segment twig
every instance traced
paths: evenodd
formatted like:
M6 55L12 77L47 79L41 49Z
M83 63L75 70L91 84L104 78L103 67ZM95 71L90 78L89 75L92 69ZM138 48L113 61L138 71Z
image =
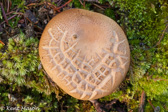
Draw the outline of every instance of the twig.
M10 2L11 1L7 0L7 14L10 10Z
M97 4L93 3L93 5L101 9L102 10L106 10Z
M27 5L27 7L32 6L37 6L45 4L59 12L60 12L58 8L57 10L56 8L57 7L52 4L48 2L45 1L41 3L31 3Z
M145 97L146 95L144 91L143 91L141 95L140 104L138 112L144 112L145 101Z
M57 6L60 6L62 2L62 0L60 0L57 2Z
M160 44L160 43L164 36L165 32L168 27L168 23L163 31L161 36L159 40L156 44L155 47Z
M5 12L4 7L3 9L3 4L1 2L0 4L2 12L4 18L6 23L9 25Z
M56 6L50 3L46 2L47 5L50 5L48 6L54 9L56 8ZM60 10L58 8L56 11L60 12Z
M162 79L160 78L156 79L158 78L152 80L157 81L168 81L167 79Z
M12 19L13 18L17 15L23 15L23 13L17 12L21 9L19 7L16 11L12 11L6 14L7 15L11 14L9 13L14 13L16 14L12 16L7 19L8 20ZM4 20L0 25L1 25L6 22ZM16 9L18 7L13 8Z
M102 103L97 100L89 100L93 105L95 108L97 112L106 112L108 109L108 112L113 108L115 108L113 106L116 102L117 104L117 101L119 100L115 99L109 102ZM117 108L116 106L116 110L119 112L125 112L123 107L122 109L119 105Z
M24 17L24 13L20 12L15 12L15 14L19 15L23 15Z
M5 45L1 40L0 41L1 44Z
M11 11L6 13L6 17L7 16L11 14L19 11L20 9L21 8L17 8L17 5L16 7L12 9ZM15 10L17 11L14 11Z
M58 10L64 7L72 1L73 0L69 0L69 1L62 5L62 6L55 8L54 9L54 10Z
M53 87L57 87L56 83L55 83L47 73L45 70L42 70L43 72L46 76L49 82Z
M111 106L117 102L117 100L115 99L113 100L109 103L107 103L104 107L109 110L113 107Z
M106 112L100 107L102 107L101 103L98 102L98 100L90 100L90 101L93 105L95 108L97 112Z
M149 103L152 107L154 111L155 109L155 108L151 102L152 101L148 100Z
M86 1L84 0L83 5L84 5L84 9L85 7Z
M16 7L15 6L12 10L11 8L11 11L17 10L16 11L18 10L19 12L20 8L19 9L17 5Z
M32 6L36 6L44 4L42 3L31 3L27 5L27 7Z
M11 14L15 12L16 11L13 11L6 13L6 16Z
M161 41L164 37L164 35L166 31L167 27L168 29L168 24L167 24L161 35L159 40L154 46L147 48L141 48L145 50L149 50L153 48L154 48L159 45Z
M95 2L99 3L99 1L97 0L86 0L84 1L91 2Z
M80 5L83 5L82 1L80 0L78 1L82 4Z
M14 18L17 14L16 14L12 16L7 19L8 20L10 20ZM4 24L5 22L4 20L1 24L0 22L0 25Z
M83 4L81 0L79 0L79 1L84 8L85 8L85 1Z
M28 6L26 7L33 6L39 6L45 4L51 5L51 4L45 1L44 2L38 3L31 3L25 6Z
M46 0L45 1L46 8L48 5L48 1Z

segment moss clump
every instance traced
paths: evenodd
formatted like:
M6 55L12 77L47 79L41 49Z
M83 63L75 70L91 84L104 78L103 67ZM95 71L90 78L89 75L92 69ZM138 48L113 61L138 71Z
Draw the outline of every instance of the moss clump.
M0 100L5 101L5 103L1 103L1 105L3 104L7 105L9 102L8 103L9 97L9 95L13 93L18 94L18 88L20 88L23 93L21 93L23 98L21 101L22 103L25 102L25 105L29 105L29 103L38 105L38 107L44 107L48 103L43 104L42 102L37 102L42 99L39 97L43 97L44 102L50 102L48 101L53 99L52 98L46 99L48 97L53 97L52 95L50 96L46 96L57 90L49 84L48 78L46 77L42 71L42 68L41 70L37 69L40 64L40 62L38 54L38 39L32 37L28 38L22 33L20 33L20 34L13 37L8 40L8 43L7 48L4 52L2 43L0 46L1 50L0 55L0 59L2 64L0 66L0 80L1 78L0 85L1 85L0 92L2 96ZM17 102L19 106L24 105ZM44 95L46 97L44 97L40 95ZM26 93L25 95L25 91L27 91ZM34 94L34 96L31 95ZM36 96L37 98L34 97Z
M148 101L149 99L156 108L158 105L161 111L168 111L168 101L167 103L168 95L168 87L166 86L168 83L167 79L168 79L168 49L166 46L168 46L168 33L164 31L166 27L166 17L168 17L168 5L166 1L162 0L135 0L137 1L129 0L106 0L106 2L112 3L113 9L118 16L119 19L117 21L122 27L125 31L129 40L131 51L131 64L127 79L124 82L116 92L100 100L103 101L114 99L120 99L120 101L124 101L128 103L127 104L128 110L132 110L137 111L139 106L139 103L142 91L145 91L146 95L147 95L146 100L146 105L145 110L152 110L152 105L151 107ZM162 39L158 46L156 43L160 40L161 36L164 36L163 41ZM164 33L164 35L161 34Z
M22 85L26 83L26 79L28 79L32 73L33 72L38 68L37 65L38 62L39 64L39 60L37 56L38 54L37 52L38 40L35 39L31 37L29 38L25 38L25 36L22 32L21 34L9 39L8 46L7 50L3 53L1 51L0 56L1 61L2 59L2 63L3 65L0 70L3 76L10 81L15 81L18 85ZM39 75L38 73L37 76L41 76L39 71Z

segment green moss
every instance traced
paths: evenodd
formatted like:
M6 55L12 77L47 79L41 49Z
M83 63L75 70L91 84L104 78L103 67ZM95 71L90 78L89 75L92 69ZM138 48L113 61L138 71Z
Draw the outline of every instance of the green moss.
M146 95L145 106L145 111L153 111L152 107L147 100L150 100L155 107L159 107L161 112L168 111L168 101L167 103L168 95L168 74L168 34L166 31L160 44L156 46L156 43L159 41L166 26L166 19L168 16L168 3L164 0L119 0L99 0L100 4L98 4L99 6L104 5L112 5L102 11L101 9L102 13L115 20L123 29L127 35L131 50L131 63L129 71L127 75L126 79L115 92L110 95L100 99L100 101L110 101L114 99L118 99L122 102L126 102L128 111L137 111L139 107L140 99L142 91L145 91ZM40 108L40 110L51 111L65 111L72 112L76 111L81 112L86 111L96 111L90 103L78 100L62 93L63 92L56 87L53 87L48 80L47 76L44 74L42 69L38 69L40 62L38 54L38 44L39 40L32 37L28 38L27 39L23 33L9 39L6 51L0 51L0 60L2 60L0 64L0 106L11 105L22 105L29 106L34 105ZM77 0L73 0L70 4L70 6L74 6L76 8L86 8L84 9L100 12L97 8L94 7L93 3L85 2L85 7ZM23 0L15 0L11 2L13 7L19 4L19 6L23 13L25 8ZM15 93L18 94L21 99L21 104L18 99L16 102L12 102L8 96ZM15 18L16 22L12 22L15 20L8 21L14 29L19 18ZM0 49L4 49L2 44L0 44ZM1 11L0 13L0 19L2 16Z
M124 82L117 91L110 95L106 97L101 99L101 101L105 101L114 99L118 99L127 103L128 110L132 110L137 111L139 106L139 100L141 96L141 92L144 90L147 96L146 99L151 100L155 106L159 106L162 111L168 111L167 99L168 99L167 95L168 91L167 83L168 75L168 47L167 49L168 43L168 35L166 31L164 37L159 46L155 46L161 37L161 35L166 26L166 17L168 17L168 12L165 10L168 10L168 4L163 0L156 1L146 0L139 0L135 1L131 0L108 0L109 3L113 2L114 5L112 6L114 13L119 15L119 19L117 21L124 29L128 38L131 49L131 63L129 72L127 75L128 78ZM152 110L152 108L147 102L146 110ZM124 88L122 85L125 85ZM110 9L106 9L107 11Z
M40 63L38 52L38 44L39 40L35 38L32 37L28 38L22 33L19 34L9 39L8 42L7 48L4 53L2 50L0 53L0 60L2 60L2 65L0 65L0 75L1 79L2 79L0 83L1 85L0 92L2 95L0 104L4 106L10 102L8 96L6 96L5 93L8 95L11 93L9 86L10 85L12 85L13 90L11 90L15 93L19 94L21 93L18 93L17 88L22 88L22 93L21 94L23 98L22 97L22 102L23 104L17 103L21 106L31 106L30 104L34 103L37 107L41 107L43 111L45 106L45 109L46 110L51 110L57 107L57 101L55 97L54 99L52 98L56 96L50 94L56 92L54 91L59 91L59 90L49 84L48 80L42 71L42 69L39 70L38 67ZM56 102L53 104L49 102L52 100L53 101L55 100ZM50 107L46 107L48 104L53 105ZM23 92L24 90L28 92ZM40 96L41 97L43 98L41 100ZM2 45L1 50L3 47ZM60 94L60 91L59 93L56 94ZM31 89L32 93L30 91ZM51 95L49 96L46 95Z
M0 7L0 21L2 18L2 12Z

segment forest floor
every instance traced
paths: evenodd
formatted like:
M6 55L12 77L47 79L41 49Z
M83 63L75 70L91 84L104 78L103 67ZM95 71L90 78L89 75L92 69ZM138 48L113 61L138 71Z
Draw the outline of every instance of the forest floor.
M39 39L41 38L41 33L42 35L43 30L49 21L55 16L64 10L70 9L72 8L76 8L72 2L72 0L70 0L66 2L63 0L54 0L50 1L44 0L46 1L41 2L38 0L23 0L20 4L19 0L14 2L14 1L7 0L0 3L1 10L2 14L1 17L0 30L1 34L0 41L5 47L2 49L3 53L7 49L8 39L20 33L20 29L26 36L27 37L35 37ZM99 109L96 110L100 112L100 108L105 108L105 109L110 111L112 107L113 108L116 108L119 112L123 112L126 108L126 107L125 103L122 103L117 100L114 100L110 102L96 104L95 107ZM91 8L93 10L102 11L106 8L110 7L110 4L101 4L96 0L90 0ZM79 0L79 1L84 8L86 3ZM48 80L49 80L53 83L51 79L49 77ZM125 107L123 108L120 107Z
M49 21L55 16L61 12L68 9L75 8L82 8L91 10L97 12L101 13L105 13L114 20L118 20L122 18L120 14L116 12L119 9L112 6L112 2L106 2L100 3L101 0L43 0L2 0L0 3L0 43L4 46L1 50L4 54L8 48L8 43L10 38L23 32L25 34L26 38L33 37L38 40L40 40L42 32ZM131 84L130 88L132 87L131 83L127 83L127 81L131 81L127 75L126 81L121 85L120 89L124 87L123 91L127 94L132 94L136 95L132 98L132 95L123 97L129 97L124 100L115 99L110 99L106 101L101 99L101 103L94 104L94 108L92 103L88 101L77 101L77 100L65 95L65 93L61 92L60 93L56 92L51 92L52 96L58 93L57 98L61 96L60 100L46 97L47 100L41 102L45 103L51 101L51 102L58 101L58 103L54 105L52 109L50 108L47 110L52 110L64 112L68 111L69 112L73 112L78 111L80 112L98 111L100 108L107 112L111 112L115 111L122 112L133 112L133 109L128 110L128 104L127 100L131 102L135 106L129 108L135 108L140 112L144 112L144 102L148 103L147 106L153 111L158 112L156 106L153 105L150 98L149 99L150 93L146 99L146 94L143 89L139 90L137 89L136 93L131 93L129 89L124 89ZM145 74L146 78L150 78L153 76L148 76L148 72L150 68L158 66L152 62L146 63L142 63L143 73L138 70L139 74ZM138 58L136 59L142 58L140 60L146 56L150 56L152 51L149 54L146 50L142 51L137 50L134 45L130 44L131 50L137 52L133 55ZM164 37L164 33L168 31L168 24L162 31L160 38L154 43L160 44ZM144 43L138 42L142 39L130 39L130 42L136 43L140 46L146 47ZM162 105L165 110L168 109L167 105L164 105L164 101L160 103L156 103L156 105ZM56 88L57 87L48 76L46 76L50 84ZM127 25L122 24L122 29L126 32ZM45 110L44 106L48 105L43 103L41 107L43 111ZM138 53L142 52L146 55L139 56ZM6 101L5 97L1 98L0 97L0 101L2 100ZM23 93L22 97L26 96L26 94L27 93ZM43 98L43 95L39 92L41 96L39 97ZM113 9L115 11L109 11L109 9ZM123 94L118 92L116 95ZM164 72L165 74L167 69L166 67ZM143 86L144 80L141 80ZM8 83L2 83L3 86ZM17 89L18 92L23 90ZM19 100L23 103L23 99ZM0 106L4 105L0 102ZM68 109L72 107L76 109ZM135 64L134 61L132 61L132 64ZM141 86L141 83L136 84ZM119 97L114 95L114 98ZM1 91L0 87L0 92L5 91L3 90ZM3 64L0 62L0 66ZM139 76L137 80L140 80ZM8 90L11 87L7 87ZM136 70L132 72L137 72ZM45 72L42 73L46 75ZM14 94L18 94L13 92L12 92ZM138 65L136 69L137 71ZM17 95L14 97L18 97ZM31 95L27 95L32 97ZM68 101L64 100L68 99ZM154 101L158 101L157 99ZM39 105L41 104L37 104L37 106ZM15 83L12 84L15 85ZM9 93L8 96L9 99ZM14 103L8 103L13 104ZM166 83L162 84L163 85Z

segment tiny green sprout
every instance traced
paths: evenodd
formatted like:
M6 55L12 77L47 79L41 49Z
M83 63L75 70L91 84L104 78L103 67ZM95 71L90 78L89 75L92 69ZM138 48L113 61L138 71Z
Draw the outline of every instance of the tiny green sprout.
M2 49L4 45L1 43L0 44L0 49Z
M4 60L2 61L3 65L6 65L8 63L6 62L8 61Z
M14 69L10 69L11 76L12 75L17 75L17 71Z
M10 69L12 68L14 64L10 61L7 61L6 63L6 67Z
M11 52L12 51L14 47L10 44L8 44L8 50Z
M21 59L19 55L15 55L11 57L15 62L21 62Z
M14 47L15 43L14 40L11 38L8 39L8 44L13 45Z
M0 9L0 19L2 19L2 15L1 8Z

